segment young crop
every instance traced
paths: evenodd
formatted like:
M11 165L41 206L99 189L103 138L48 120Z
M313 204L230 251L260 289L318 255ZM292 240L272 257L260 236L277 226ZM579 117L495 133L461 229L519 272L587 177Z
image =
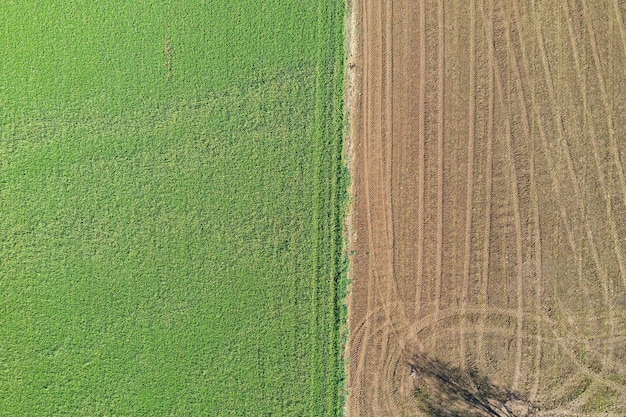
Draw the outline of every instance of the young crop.
M334 1L201 1L169 2L108 0L82 3L57 1L2 5L0 15L4 25L0 165L0 416L144 416L341 415L343 378L339 326L345 318L339 306L345 293L342 226L347 176L342 162L343 112L343 3Z

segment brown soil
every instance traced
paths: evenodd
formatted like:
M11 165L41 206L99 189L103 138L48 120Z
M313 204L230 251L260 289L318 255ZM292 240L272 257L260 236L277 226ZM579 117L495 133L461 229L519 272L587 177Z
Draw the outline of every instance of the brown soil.
M351 287L349 302L349 390L348 411L350 416L420 416L409 359L419 351L457 367L475 366L495 383L515 391L536 404L545 416L626 415L626 66L626 3L615 0L518 1L500 0L359 0L353 5L354 23L351 113L351 153L353 181Z

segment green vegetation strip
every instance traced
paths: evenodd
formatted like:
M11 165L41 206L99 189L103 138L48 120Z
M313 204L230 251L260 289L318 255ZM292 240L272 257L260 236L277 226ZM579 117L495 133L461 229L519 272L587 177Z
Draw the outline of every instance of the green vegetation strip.
M343 21L346 4L337 1L253 0L99 2L50 0L45 2L7 1L0 9L0 49L4 53L0 80L0 416L337 416L342 414L344 374L340 328L345 319L345 262L342 229L348 177L342 160L343 112Z

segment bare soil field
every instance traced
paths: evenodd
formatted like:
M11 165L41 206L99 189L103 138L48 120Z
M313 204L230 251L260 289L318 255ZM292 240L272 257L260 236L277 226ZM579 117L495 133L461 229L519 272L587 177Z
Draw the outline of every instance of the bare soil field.
M525 401L526 406L510 415L575 416L626 416L626 47L626 3L616 0L515 1L501 0L357 0L352 7L352 49L351 140L350 147L354 199L351 218L351 289L349 299L349 389L348 410L350 417L426 415L423 397L416 394L428 378L412 361L420 355L461 371L471 369Z

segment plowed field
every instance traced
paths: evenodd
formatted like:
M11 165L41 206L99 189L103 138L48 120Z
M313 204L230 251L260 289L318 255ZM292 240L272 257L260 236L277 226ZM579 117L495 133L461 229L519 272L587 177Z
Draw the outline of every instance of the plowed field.
M495 384L518 393L546 416L626 415L626 84L626 3L615 0L522 1L474 0L463 1L361 0L353 5L351 140L353 185L351 294L349 300L349 416L410 416L423 413L423 406L414 394L420 382L408 362L419 352L461 369L475 368Z

